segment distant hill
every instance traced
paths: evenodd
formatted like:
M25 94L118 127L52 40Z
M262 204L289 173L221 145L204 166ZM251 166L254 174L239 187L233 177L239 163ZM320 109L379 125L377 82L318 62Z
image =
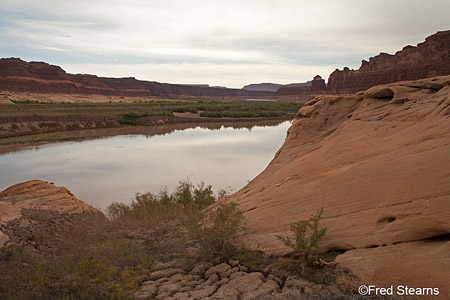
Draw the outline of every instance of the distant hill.
M28 62L24 61L19 58L0 58L0 91L25 92L48 93L83 94L94 94L110 96L142 97L157 98L176 98L219 99L226 98L235 99L258 98L270 98L276 94L274 92L258 91L214 87L210 87L206 84L194 85L161 83L153 81L148 81L138 80L132 77L126 78L113 78L99 77L94 75L66 73L61 67L42 62Z
M261 91L270 92L275 92L281 87L294 87L307 86L311 86L311 81L308 81L304 83L293 83L284 85L280 84L272 83L268 83L250 84L243 87L242 89L248 91L258 91L263 92Z

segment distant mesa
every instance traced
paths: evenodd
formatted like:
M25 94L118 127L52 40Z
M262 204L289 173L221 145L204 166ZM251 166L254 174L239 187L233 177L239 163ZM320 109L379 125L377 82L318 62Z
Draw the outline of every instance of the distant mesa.
M281 87L294 87L307 86L311 86L311 81L308 81L304 83L293 83L282 85L284 84L268 83L250 84L245 86L242 88L243 90L254 91L260 91L277 92L277 90Z
M133 77L123 78L109 78L92 75L66 73L61 67L42 62L26 62L18 58L6 58L0 59L0 91L48 93L83 94L94 94L112 96L141 97L152 98L197 98L206 99L210 98L265 99L269 98L282 99L291 99L306 101L323 94L346 95L366 90L373 86L401 81L449 75L450 71L450 30L438 32L426 38L424 42L414 46L407 46L393 55L385 53L370 58L369 61L363 60L360 68L356 70L350 70L347 66L340 70L336 70L328 77L328 83L318 75L314 77L312 81L284 85L273 83L250 84L240 89L232 89L224 87L212 87L207 84L172 84L138 80Z
M50 93L79 94L93 94L111 96L158 98L211 98L215 99L226 98L239 98L243 99L250 98L270 98L274 96L275 92L259 91L253 91L238 89L232 89L220 87L210 87L204 84L200 85L174 84L137 80L133 77L123 78L115 78L99 77L94 75L76 74L70 74L65 72L61 67L42 62L26 62L18 58L2 58L0 61L0 91L21 92Z

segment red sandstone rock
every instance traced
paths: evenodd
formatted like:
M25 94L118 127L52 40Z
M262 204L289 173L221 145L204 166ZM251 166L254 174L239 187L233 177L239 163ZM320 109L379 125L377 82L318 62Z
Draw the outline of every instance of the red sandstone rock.
M237 89L206 87L191 85L183 85L169 84L150 81L141 81L134 78L112 78L98 77L94 75L69 74L59 67L42 62L30 62L28 63L17 58L0 59L0 91L23 92L53 93L76 94L94 94L115 96L138 97L171 98L269 98L275 94L272 92L252 91Z
M12 186L0 192L0 226L6 223L22 216L22 209L28 209L49 211L55 211L59 213L75 214L92 213L100 213L99 211L83 202L76 197L65 187L56 187L53 183L37 180L26 181ZM0 231L0 248L10 238Z
M439 287L441 295L432 299L448 299L450 292L446 281L450 276L450 171L450 75L407 82L400 82L371 88L364 93L351 96L320 96L309 102L301 109L288 132L286 141L267 168L246 186L231 197L245 213L247 230L241 240L249 247L271 253L283 254L290 251L275 235L287 235L290 223L306 219L323 206L324 210L323 225L327 227L327 235L320 244L322 251L336 250L347 251L336 260L350 268L369 282L384 286L399 284L421 287Z
M424 42L417 45L417 47L407 46L393 55L382 53L374 57L370 58L368 62L363 60L361 66L358 70L351 70L346 67L342 70L336 70L328 77L327 94L351 94L368 89L372 86L406 80L414 80L418 79L444 75L450 75L450 30L435 33L426 38Z
M283 86L278 89L276 94L276 98L281 99L285 98L292 99L305 100L309 100L318 95L324 94L326 87L325 82L320 75L316 75L311 82L311 86Z

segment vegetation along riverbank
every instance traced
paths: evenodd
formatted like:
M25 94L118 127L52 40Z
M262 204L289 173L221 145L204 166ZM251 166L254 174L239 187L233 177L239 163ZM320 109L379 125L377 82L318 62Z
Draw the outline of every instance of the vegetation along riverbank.
M161 100L127 103L116 102L112 103L88 103L42 102L22 98L1 105L0 114L0 138L40 133L96 128L111 128L127 126L139 126L160 125L178 123L213 122L274 120L275 119L282 120L291 119L303 104L295 102L258 101L232 100Z

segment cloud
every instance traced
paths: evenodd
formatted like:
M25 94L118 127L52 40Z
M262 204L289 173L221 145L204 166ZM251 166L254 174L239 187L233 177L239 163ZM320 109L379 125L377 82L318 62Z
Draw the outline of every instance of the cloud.
M343 66L358 67L361 59L365 59L380 52L395 52L407 44L416 44L435 31L447 29L450 3L446 1L400 0L396 1L380 0L353 1L347 0L298 1L290 0L281 1L269 0L250 1L162 0L105 1L101 0L56 1L50 0L33 1L17 0L0 6L0 38L2 42L0 52L2 56L20 54L26 59L39 59L64 65L75 64L86 66L122 64L135 64L137 69L142 69L141 64L164 67L161 73L164 78L142 78L172 82L176 80L166 79L165 74L169 69L175 70L176 74L187 71L185 66L206 70L204 64L254 74L252 70L245 70L235 64L250 67L264 64L276 74L268 81L279 81L296 73L291 71L279 77L280 73L272 66L282 66L281 70L318 66L318 72L308 73L306 80L326 67ZM236 85L237 80L228 81L228 72L208 73L198 80L205 83L211 78L223 85ZM256 81L240 76L242 80L239 85ZM85 69L82 73L92 73L98 69ZM158 75L157 70L153 69L150 74ZM296 75L288 81L298 81ZM115 69L111 65L103 69Z

